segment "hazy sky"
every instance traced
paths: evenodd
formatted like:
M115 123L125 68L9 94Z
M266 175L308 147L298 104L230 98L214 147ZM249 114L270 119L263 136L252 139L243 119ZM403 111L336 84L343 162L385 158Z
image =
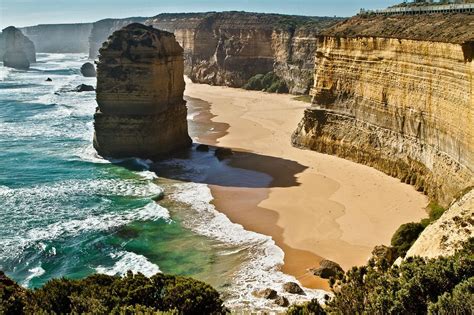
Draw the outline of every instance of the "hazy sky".
M8 25L23 26L50 23L92 22L101 19L111 17L150 16L165 12L194 12L236 10L248 11L320 16L350 16L356 14L360 8L382 8L392 4L401 2L401 0L329 0L325 1L321 0L209 0L200 1L192 0L61 0L0 0L0 25L2 29Z

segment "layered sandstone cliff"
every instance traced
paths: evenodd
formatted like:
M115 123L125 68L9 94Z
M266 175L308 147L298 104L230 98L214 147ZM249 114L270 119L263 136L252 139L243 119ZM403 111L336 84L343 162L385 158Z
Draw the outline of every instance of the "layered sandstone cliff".
M191 141L187 131L187 111L183 97L184 87L183 68L183 50L176 41L173 34L136 23L129 25L114 33L100 50L99 61L97 65L97 96L98 110L94 116L95 133L94 146L100 155L110 157L130 157L155 158L190 145Z
M31 63L36 62L36 54L35 47L32 41L27 37L18 29L12 26L2 29L2 35L0 39L2 42L0 53L0 57L3 59L4 66L9 67L20 69L28 69Z
M253 76L257 74L264 74L273 71L285 81L292 93L303 93L308 92L312 81L312 70L314 66L314 52L316 48L317 36L320 30L333 24L340 20L332 18L298 17L273 14L263 14L239 12L214 12L201 14L163 14L150 19L146 23L175 33L178 40L185 49L186 72L194 82L241 87Z
M207 13L187 13L163 14L147 19L144 23L159 29L174 33L177 40L184 49L185 72L194 82L241 87L253 76L257 74L264 74L273 71L286 82L291 93L300 94L308 92L313 80L312 76L317 38L319 31L341 20L334 18L299 17L271 14L263 14L239 12L209 12ZM143 22L144 18L130 18L120 20L108 19L94 23L90 38L90 58L96 58L98 49L112 32L132 22Z
M416 17L402 16L380 17L358 17L340 24L328 30L320 37L316 57L313 93L313 107L307 110L292 139L294 145L336 155L369 165L409 183L444 205L448 205L459 192L474 184L474 101L473 97L474 79L474 64L472 60L474 53L474 15L462 14L452 14Z
M45 24L21 28L22 32L33 41L37 52L50 53L83 53L88 52L89 44L89 38L92 27L92 23L80 23L78 24Z

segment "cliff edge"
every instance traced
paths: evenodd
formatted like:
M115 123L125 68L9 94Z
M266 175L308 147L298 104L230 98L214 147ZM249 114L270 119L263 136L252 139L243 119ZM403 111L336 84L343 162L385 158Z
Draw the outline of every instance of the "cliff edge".
M411 185L442 205L447 206L463 192L474 184L474 65L472 58L474 49L474 14L435 14L418 16L392 16L356 17L325 30L319 38L314 75L314 85L311 92L313 105L308 109L292 137L292 143L296 146L335 155L374 167ZM472 224L472 219L467 220L474 212L471 193L462 198L464 207L468 211L463 224ZM467 234L454 227L449 233L457 234L460 239L465 239ZM444 216L459 217L455 205Z

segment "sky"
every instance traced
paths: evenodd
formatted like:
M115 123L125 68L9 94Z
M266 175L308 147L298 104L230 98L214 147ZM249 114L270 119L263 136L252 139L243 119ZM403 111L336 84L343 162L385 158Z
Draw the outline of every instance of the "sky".
M383 8L393 4L401 2L400 0L282 0L165 0L40 0L0 0L0 29L12 25L20 27L41 24L70 23L93 22L105 18L119 18L135 16L142 16L147 17L166 12L196 12L236 10L241 11L290 14L318 16L351 16L357 13L360 8L372 9Z

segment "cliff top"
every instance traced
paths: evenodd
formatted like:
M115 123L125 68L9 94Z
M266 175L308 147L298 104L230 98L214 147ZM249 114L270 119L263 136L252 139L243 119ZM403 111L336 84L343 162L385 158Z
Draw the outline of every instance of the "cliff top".
M132 23L114 32L104 44L100 50L101 54L105 51L117 51L122 52L125 56L129 57L134 53L129 49L134 48L139 48L142 50L148 50L160 56L182 56L183 50L176 40L174 34L138 23Z
M271 30L276 29L284 29L293 30L297 28L310 28L318 31L325 28L333 25L342 20L342 18L326 17L306 16L288 15L265 13L258 13L239 11L226 11L222 12L188 13L166 13L160 14L149 19L145 24L151 24L159 22L182 20L184 27L211 26L216 26L230 28L234 27L239 28L246 28L267 29Z
M356 16L335 25L323 31L322 34L328 36L346 37L369 36L419 40L455 43L460 44L464 42L474 40L474 14L452 13L454 14L437 14L415 15L397 15L385 16L381 15L371 16Z

